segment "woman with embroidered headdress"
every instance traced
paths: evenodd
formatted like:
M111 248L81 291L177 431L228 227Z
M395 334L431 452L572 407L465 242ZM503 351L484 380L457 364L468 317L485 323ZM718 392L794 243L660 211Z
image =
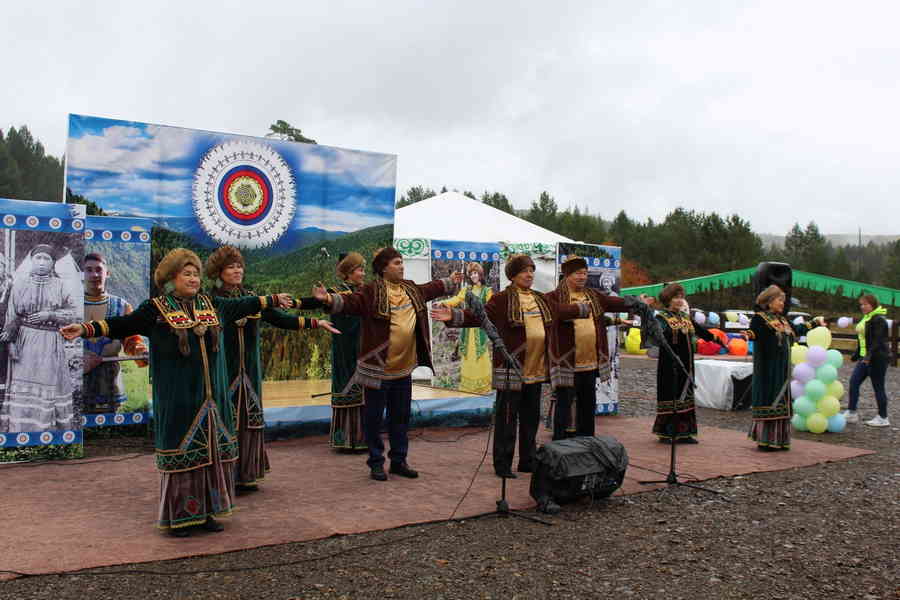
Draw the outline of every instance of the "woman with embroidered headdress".
M235 415L239 452L236 468L236 489L240 491L257 491L259 483L270 469L264 442L264 419L262 397L262 372L260 358L260 343L259 320L278 328L290 330L323 328L333 333L340 333L327 321L299 317L272 307L268 307L257 313L223 322L224 348L229 395L232 409ZM242 255L236 247L226 245L219 248L210 255L206 262L205 273L208 279L214 282L212 297L235 298L255 295L243 285L245 263ZM301 307L305 304L301 298L299 303Z
M692 322L684 288L681 284L674 283L666 286L659 295L660 304L664 307L656 316L666 341L680 360L681 365L666 348L660 348L657 364L657 414L652 430L662 443L697 443L697 423L695 411L693 385L689 384L683 399L682 394L689 375L693 376L694 366L693 335L708 341L719 343L718 339L703 326Z
M55 260L53 247L40 243L32 248L12 286L5 325L0 336L0 342L9 343L9 384L0 416L0 431L42 431L52 429L70 429L73 425L72 386L63 341L57 333L58 328L76 320L76 304L62 279L54 272Z
M756 442L759 450L790 450L792 402L789 382L791 378L790 351L795 339L806 333L805 325L793 325L784 315L786 296L781 288L773 284L761 292L756 299L757 311L750 320L750 330L743 332L746 338L754 341L752 391L752 424L748 436Z
M341 332L341 336L332 338L332 376L331 393L332 415L330 435L330 444L332 448L343 450L364 450L368 448L363 427L364 416L363 387L351 382L356 368L360 339L360 317L342 313L332 316L334 324ZM350 295L360 290L365 278L364 257L356 251L341 255L336 271L341 283L327 291L334 294Z
M214 518L232 514L234 494L234 463L238 457L238 445L234 430L234 418L229 400L221 333L222 324L255 314L271 306L291 307L294 303L288 294L227 298L200 294L201 261L195 253L181 247L171 251L161 260L154 273L154 280L162 294L143 302L132 314L65 326L59 332L66 338L106 336L117 340L138 334L149 338L157 467L161 473L158 527L177 537L188 536L188 526L198 525L209 531L222 531L222 525Z
M459 390L476 394L488 394L491 389L491 355L489 351L490 345L487 336L482 329L466 328L461 331L458 344L461 360ZM491 298L493 294L493 289L484 283L484 270L481 264L477 262L471 262L466 266L465 273L468 285L463 287L456 296L443 302L447 306L453 308L465 308L465 301L466 295L469 290L485 305Z

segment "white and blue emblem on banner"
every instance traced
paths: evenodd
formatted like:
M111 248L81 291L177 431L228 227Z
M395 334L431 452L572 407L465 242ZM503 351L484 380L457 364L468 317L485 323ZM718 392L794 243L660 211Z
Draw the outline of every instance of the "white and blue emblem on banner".
M220 144L209 150L196 171L193 188L193 210L206 233L218 242L248 248L266 247L275 243L289 227L294 216L297 195L293 176L287 163L277 151L265 144L241 140Z

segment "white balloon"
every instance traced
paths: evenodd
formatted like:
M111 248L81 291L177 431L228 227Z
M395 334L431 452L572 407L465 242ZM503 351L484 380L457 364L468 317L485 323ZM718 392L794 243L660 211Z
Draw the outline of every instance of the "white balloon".
M852 325L853 321L850 317L843 316L838 319L837 322L838 327L843 328L847 328Z
M793 324L796 325L800 325L804 323L804 320L800 315L793 320Z
M697 311L694 316L694 320L697 324L701 325L705 324L706 320L706 315L702 312Z

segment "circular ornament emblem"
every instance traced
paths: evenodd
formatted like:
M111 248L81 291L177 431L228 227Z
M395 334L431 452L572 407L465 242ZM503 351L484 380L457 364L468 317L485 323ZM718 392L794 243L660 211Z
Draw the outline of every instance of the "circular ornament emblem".
M0 434L0 447L4 446L6 444L7 440L6 436L4 434Z
M140 413L134 413L132 416L132 421L135 423L141 423L143 420L143 415Z
M85 230L84 235L85 240L89 240L93 239L94 235L94 234L93 230L87 229L89 230Z
M53 439L53 437L52 433L46 431L41 433L39 438L41 443L46 445L51 443Z
M115 424L119 424L120 425L124 423L125 421L125 416L122 414L115 414L115 415L113 419Z
M105 230L104 230L101 235L102 239L106 241L108 241L112 239L113 235L111 231Z
M139 234L139 238L141 242L146 242L150 241L150 235L148 232L144 231Z
M76 219L72 221L72 228L75 230L80 230L82 229L84 225L83 221L79 219Z
M100 414L95 417L95 421L96 425L101 426L105 424L106 423L106 419L105 415Z
M13 215L8 214L4 216L3 221L4 225L8 226L10 227L15 225L16 223L16 217Z
M76 436L74 432L70 430L66 431L62 434L62 439L64 443L71 443L75 440Z
M59 218L55 217L54 217L49 220L49 226L53 229L58 229L62 226L62 222Z
M294 179L289 166L279 153L270 146L258 142L240 140L226 142L212 148L203 158L195 174L193 186L193 209L205 232L217 242L245 248L258 248L271 246L283 235L292 222L296 208L296 191Z
M30 227L34 228L34 227L38 226L39 222L38 218L34 216L30 216L26 218L26 224Z
M17 435L16 440L19 445L24 445L28 443L30 439L30 437L28 433L26 433L22 432Z
M126 241L126 242L131 240L132 236L131 232L127 231L123 231L120 233L120 237L122 241Z
M87 417L83 415L82 415L80 419L81 426L84 427L87 425Z

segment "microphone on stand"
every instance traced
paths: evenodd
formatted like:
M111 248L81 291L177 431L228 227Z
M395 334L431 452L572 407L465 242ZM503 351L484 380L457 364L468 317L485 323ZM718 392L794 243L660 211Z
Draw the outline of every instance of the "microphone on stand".
M485 311L484 306L480 299L473 294L470 287L466 293L465 300L467 305L476 318L480 323L480 327L486 334L491 341L495 349L501 353L505 360L507 365L521 378L522 377L521 366L515 358L508 350L495 326L490 320Z

